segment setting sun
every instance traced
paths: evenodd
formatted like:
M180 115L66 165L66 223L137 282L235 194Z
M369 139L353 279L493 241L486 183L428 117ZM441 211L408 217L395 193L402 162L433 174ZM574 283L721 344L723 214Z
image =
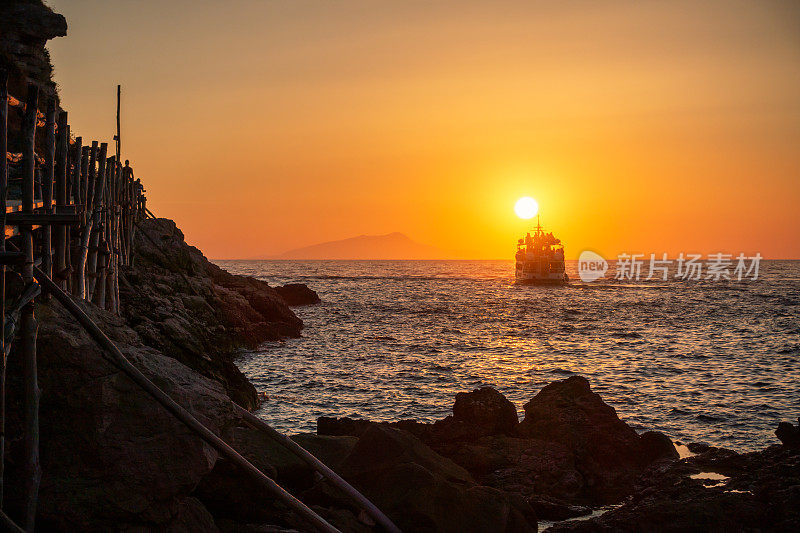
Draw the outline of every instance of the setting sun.
M530 197L522 197L515 203L514 210L517 216L522 219L530 219L537 215L539 207L537 201Z

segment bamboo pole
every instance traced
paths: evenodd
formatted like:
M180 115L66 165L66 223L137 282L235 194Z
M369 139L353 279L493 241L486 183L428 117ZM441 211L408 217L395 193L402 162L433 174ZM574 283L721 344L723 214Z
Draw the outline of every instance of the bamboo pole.
M82 137L78 135L75 139L73 150L73 154L71 158L72 174L71 187L72 203L78 205L82 204L83 202L81 195L82 179L82 170L83 152Z
M107 281L112 251L110 248L111 194L111 176L113 172L114 162L114 155L106 159L103 182L105 190L102 196L103 200L101 214L102 221L99 229L97 267L97 275L94 290L92 297L92 301L102 309L106 308L108 295L107 290Z
M67 194L67 150L69 146L69 126L67 126L67 114L65 110L58 114L58 138L56 142L55 182L49 182L51 190L49 201L45 198L46 213L63 213ZM65 289L67 284L64 278L67 269L66 256L66 226L58 224L53 232L53 273L50 277L56 280L60 288ZM56 205L55 210L51 207L55 196Z
M89 185L90 179L89 174L90 152L93 149L87 145L82 148L81 163L81 180L80 193L81 203L83 207L84 218L88 218L90 214L89 207Z
M122 183L123 177L121 173L122 164L121 153L121 85L117 84L117 91L116 126L116 168L117 172L115 176L115 197L114 201L115 209L121 208L122 202L122 197L121 193L124 189ZM117 235L121 233L119 214L117 216ZM122 252L122 247L118 246L116 263L119 263L119 256ZM121 245L122 239L117 238Z
M117 163L121 163L121 85L117 85L117 97L116 120L116 135L115 139L116 141L116 159Z
M55 97L50 97L48 102L45 120L45 144L44 163L41 175L41 197L43 201L43 213L52 215L53 183L55 170L56 144L56 104ZM47 225L40 229L42 261L42 269L51 277L53 271L51 239L52 231L51 226ZM49 297L45 294L41 297L45 300Z
M116 313L117 311L116 288L116 278L118 266L119 248L118 234L119 226L118 183L119 169L116 158L114 158L109 175L110 184L109 235L108 239L110 252L106 276L107 282L107 306L109 310Z
M34 303L32 301L24 306L21 318L23 363L24 399L24 445L25 455L23 469L25 484L24 495L25 507L24 526L27 531L34 531L39 484L41 476L39 460L39 422L38 418L39 398L36 352L36 340L38 327L34 313ZM23 156L22 213L32 214L34 207L35 142L37 120L38 89L34 84L29 84L25 115L22 126ZM34 261L33 232L30 224L20 226L25 261L22 272L25 284L33 283Z
M7 204L7 190L8 166L6 157L7 149L8 92L7 88L8 74L6 70L0 70L0 150L4 154L0 160L0 200L2 200L2 213L0 213L0 224L3 230L0 239L0 252L5 252L5 224ZM3 334L0 334L0 372L0 508L2 510L4 495L5 421L5 380L7 360L5 346L5 282L6 266L2 265L0 276L0 320Z
M91 233L91 238L88 250L87 283L87 299L91 300L93 296L96 284L98 252L100 241L100 235L103 204L105 187L105 170L107 147L107 143L101 143L98 159L98 168L94 182L93 199L92 205L93 209L92 221L90 229Z
M76 137L73 151L72 162L72 183L71 181L72 204L77 211L79 205L84 205L81 195L82 191L84 161L85 151L82 145L82 137ZM80 238L85 220L85 216L81 216L81 224L70 229L69 233L70 253L70 258L69 263L71 270L71 294L79 296L79 288L80 278L77 271L78 267L80 244Z
M74 159L73 148L70 143L71 139L71 128L68 124L66 127L66 147L65 176L65 203L60 206L56 206L58 212L62 212L65 214L75 214L74 207L71 206L71 196L73 173L71 164ZM72 288L72 226L66 224L63 226L64 232L64 242L63 246L65 267L62 277L64 281L64 288L67 292L71 292Z
M84 201L84 222L81 229L78 263L77 269L78 281L77 285L78 297L89 300L87 269L88 251L93 225L94 183L95 179L96 165L97 141L93 141L91 147L84 158L87 166L86 171L82 173L86 176L84 187L85 194Z
M122 182L122 168L117 160L116 170L117 200L115 210L115 223L116 227L114 240L116 249L114 263L113 292L114 312L118 314L120 310L119 289L119 275L123 260L122 258L124 247L122 235L123 228L122 205L121 199L124 188Z
M133 235L134 229L133 225L134 219L134 193L133 170L126 159L126 166L127 170L126 179L126 231L126 253L126 265L131 266L132 257L133 253L132 249L133 243Z
M67 194L69 133L69 127L67 123L67 112L62 111L58 117L58 136L56 150L55 187L56 213L64 213L67 202ZM56 225L54 233L54 274L50 277L56 280L60 288L67 289L66 277L68 273L66 259L66 225Z
M103 350L106 359L129 377L175 417L232 463L242 469L248 476L287 506L314 525L320 531L334 533L340 532L311 509L286 491L205 426L187 410L175 401L134 366L70 296L62 291L39 269L35 267L34 271L38 281L46 289L53 292L54 296L78 321Z

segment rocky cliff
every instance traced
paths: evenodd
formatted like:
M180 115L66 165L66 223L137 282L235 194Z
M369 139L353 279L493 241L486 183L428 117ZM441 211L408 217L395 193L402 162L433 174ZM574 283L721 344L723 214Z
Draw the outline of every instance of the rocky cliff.
M182 233L170 219L151 219L142 222L135 235L135 249L134 268L123 271L120 284L121 310L129 326L136 331L144 343L177 360L203 375L223 384L227 393L243 407L252 408L257 402L255 390L232 362L237 350L243 347L253 347L266 340L273 340L288 336L299 336L303 323L291 310L281 294L264 282L251 278L230 274L208 261L198 249L186 244Z
M216 531L213 517L191 493L217 462L217 454L103 358L101 350L61 306L53 300L37 304L39 377L41 396L41 456L43 476L41 485L38 524L43 530L106 531L140 527ZM274 289L259 281L230 274L209 263L198 249L188 246L172 220L144 220L136 237L134 267L125 271L121 297L122 316L113 315L86 303L83 308L133 363L169 395L227 441L240 423L231 400L249 408L257 404L255 389L232 363L238 349L287 335L299 335L302 324ZM21 452L21 357L16 339L9 358L7 487L23 486L17 466ZM7 490L5 509L13 516L19 516L19 491Z
M37 83L47 95L56 95L56 86L52 79L52 68L49 54L45 46L46 41L55 37L65 36L67 32L67 23L63 16L56 13L39 1L4 0L0 5L0 67L10 71L9 90L12 95L24 95L28 81Z

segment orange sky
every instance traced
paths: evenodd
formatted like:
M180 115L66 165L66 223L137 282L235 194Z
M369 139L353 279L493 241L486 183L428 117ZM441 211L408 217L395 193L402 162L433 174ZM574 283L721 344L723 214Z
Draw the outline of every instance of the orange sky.
M543 222L565 241L568 259L589 248L610 257L620 252L759 252L768 258L800 258L800 4L792 1L656 2L599 2L255 1L52 0L47 3L68 18L69 36L49 43L64 104L76 134L110 140L114 129L115 84L123 85L123 151L148 189L149 206L159 215L175 219L190 241L214 259L251 257L360 234L403 232L418 241L456 252L462 257L511 259L526 224L515 217L512 206L519 196L532 195L540 204Z

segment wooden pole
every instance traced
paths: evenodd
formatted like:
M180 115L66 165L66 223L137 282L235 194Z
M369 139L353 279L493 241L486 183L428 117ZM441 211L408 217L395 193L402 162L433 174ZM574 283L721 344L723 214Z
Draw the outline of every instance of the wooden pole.
M34 313L34 302L32 301L23 307L21 318L23 363L24 399L24 447L25 455L23 469L25 484L24 496L25 506L24 528L28 531L34 531L39 484L41 476L39 460L39 425L38 414L40 393L38 386L36 344L38 327ZM38 87L30 83L28 90L25 115L22 126L23 156L22 213L32 214L34 209L35 141L37 121ZM30 224L20 226L25 261L22 272L25 285L33 283L34 259L33 232Z
M72 197L72 203L78 205L82 204L83 202L81 194L82 182L82 167L83 155L82 136L76 137L73 149L73 155L71 159L72 169L71 193Z
M119 165L121 162L121 116L120 112L121 108L121 85L117 85L117 100L116 123L116 129L117 133L115 138L116 142L116 160Z
M135 205L134 182L134 173L127 160L126 163L126 209L126 266L132 266L133 250L132 252L133 242Z
M88 146L82 147L81 164L81 174L80 201L83 206L84 217L88 218L90 214L88 202L89 202L89 172L90 152L92 148Z
M80 240L77 273L79 280L77 285L78 295L81 299L89 300L89 296L88 287L89 283L87 262L88 258L88 250L92 233L93 224L94 186L96 171L96 165L98 142L93 141L85 159L88 168L82 173L86 176L84 188L85 194L84 206L85 204L84 219Z
M93 199L92 203L93 209L92 221L90 229L91 233L91 238L88 250L88 262L86 278L88 282L87 299L91 300L93 296L97 280L96 276L97 272L98 254L100 242L101 221L105 188L105 170L107 147L107 143L100 144L100 150L98 158L98 168L94 182Z
M0 213L0 225L2 225L2 236L0 236L0 252L5 252L5 227L7 204L7 189L8 169L6 156L7 150L7 140L8 92L7 88L8 74L6 70L0 70L0 150L2 154L0 161L0 200L2 200L2 213ZM0 272L0 321L2 325L0 340L0 509L2 509L4 494L5 409L5 380L7 359L5 353L5 282L6 266L2 265Z
M110 253L106 277L107 279L107 306L110 311L117 312L116 291L116 281L119 253L119 243L118 239L119 221L118 188L119 167L116 163L117 161L115 157L112 163L109 177L111 186L109 214L110 221L109 226L109 245Z
M43 203L42 211L46 214L52 214L53 184L55 169L56 143L56 101L52 96L48 101L45 125L45 142L44 163L41 175L41 196ZM53 272L51 239L52 233L51 227L48 225L41 228L40 233L41 240L42 268L51 277ZM46 300L49 296L43 293L42 298Z
M106 281L108 270L110 253L109 244L110 225L109 222L110 218L109 214L110 210L110 176L113 170L114 155L106 160L106 164L104 168L101 193L101 221L98 233L98 245L97 256L96 281L92 295L92 301L102 309L106 309Z
M117 171L122 167L121 150L121 85L117 84L117 91L116 126L116 155L114 201L113 201L115 212L116 221L115 223L117 227L115 231L115 245L117 249L115 259L115 267L119 260L119 255L121 251L121 240L118 236L120 231L119 224L119 215L116 213L120 206L120 192L122 177L120 172Z
M124 247L122 237L123 223L121 198L124 188L122 182L122 168L117 160L117 165L115 166L116 174L117 200L115 208L115 239L114 239L116 251L114 257L113 298L114 307L113 311L119 315L119 273L123 262L122 255Z
M59 208L57 205L57 212L62 212L65 214L75 214L74 207L71 206L71 196L73 176L72 163L75 159L73 147L70 143L71 137L71 127L67 124L66 131L66 137L67 141L66 150L65 173L65 203ZM64 287L67 292L71 292L73 283L72 276L72 234L72 226L64 224L64 242L65 268L63 276L64 282Z
M55 194L56 205L55 210L57 214L66 212L67 196L69 129L67 122L67 112L62 111L58 117L58 136L56 149ZM61 289L67 289L66 277L68 273L66 260L67 252L66 229L66 225L56 225L55 230L54 241L54 275L50 277L55 280Z
M84 161L85 153L84 148L82 145L82 137L76 137L72 158L72 181L71 185L72 199L72 204L76 210L84 203L81 196L82 190ZM78 297L79 289L78 285L80 281L77 271L79 258L80 242L80 238L85 220L85 216L81 216L81 224L72 228L70 232L70 259L69 263L71 268L71 293Z

